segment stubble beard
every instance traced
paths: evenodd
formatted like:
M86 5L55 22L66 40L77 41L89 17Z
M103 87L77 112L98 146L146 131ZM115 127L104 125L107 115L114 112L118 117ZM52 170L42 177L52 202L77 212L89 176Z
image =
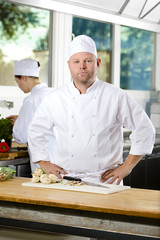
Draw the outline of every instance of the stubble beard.
M87 74L83 76L84 75L77 74L77 76L75 80L75 81L79 83L79 84L86 85L93 83L94 81L95 76L91 73L87 73Z

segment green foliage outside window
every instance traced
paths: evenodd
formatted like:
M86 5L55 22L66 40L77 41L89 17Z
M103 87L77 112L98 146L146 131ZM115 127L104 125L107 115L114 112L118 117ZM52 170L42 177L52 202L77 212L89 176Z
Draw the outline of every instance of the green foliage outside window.
M42 81L47 83L48 79L48 66L49 52L48 48L49 44L48 36L49 30L49 20L50 12L46 10L41 9L4 1L0 0L0 85L9 86L18 86L14 80L13 75L14 60L18 60L24 58L33 58L38 60L41 64L41 72L43 77Z
M98 78L102 80L107 82L111 82L111 61L112 49L111 45L112 37L112 25L108 23L104 23L102 22L85 19L75 17L73 18L72 27L72 31L75 36L77 36L83 34L89 36L94 39L94 40L96 44L98 53L98 57L102 59L101 67L98 71Z
M141 90L152 90L152 78L153 56L153 51L154 53L153 43L154 37L152 32L147 31L133 28L125 27L121 27L121 76L120 87L124 89Z
M17 5L7 2L0 1L0 28L1 26L0 38L1 40L4 39L8 40L12 38L12 40L16 38L18 34L23 34L31 24L33 26L35 27L39 21L37 14L33 12L26 11L27 9Z
M135 90L152 90L152 76L153 60L154 46L153 42L154 40L154 36L152 32L147 31L129 27L121 26L121 60L120 64L121 68L120 79L120 87L124 89ZM102 62L101 67L99 71L101 71L100 78L101 79L108 82L111 82L112 46L112 25L110 24L74 17L73 20L73 34L76 36L81 34L85 34L92 37L95 41L100 58L102 58Z
M98 50L102 51L111 50L111 39L112 37L111 24L108 24L96 21L85 19L75 17L73 18L72 31L75 36L77 36L83 34L92 37L96 43L97 49Z

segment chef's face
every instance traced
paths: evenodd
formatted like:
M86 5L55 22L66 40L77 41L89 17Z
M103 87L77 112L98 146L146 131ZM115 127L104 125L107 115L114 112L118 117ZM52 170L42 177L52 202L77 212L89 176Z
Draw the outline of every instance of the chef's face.
M90 83L90 86L96 79L96 77L98 69L100 66L101 60L94 55L90 53L86 52L79 52L81 53L77 53L71 56L70 60L68 61L68 65L73 79L76 83L80 83L83 84Z
M25 76L21 76L21 78L19 78L15 77L15 81L16 81L19 87L24 93L28 93L30 90L28 88L28 84L27 77Z

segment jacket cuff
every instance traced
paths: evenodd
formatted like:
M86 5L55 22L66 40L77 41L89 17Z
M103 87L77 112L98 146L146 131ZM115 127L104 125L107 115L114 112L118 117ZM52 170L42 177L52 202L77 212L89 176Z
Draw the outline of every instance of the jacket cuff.
M142 155L151 154L153 149L154 145L142 144L133 144L135 145L131 145L130 151L129 153L133 155Z
M32 162L37 163L35 162L44 161L49 161L49 156L47 156L46 152L40 152L36 153L32 153L31 155L31 158Z

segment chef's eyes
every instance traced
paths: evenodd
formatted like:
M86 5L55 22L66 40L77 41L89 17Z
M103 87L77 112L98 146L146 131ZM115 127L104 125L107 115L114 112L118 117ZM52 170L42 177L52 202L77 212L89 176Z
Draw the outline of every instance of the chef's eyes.
M83 62L85 63L91 63L93 61L90 59L88 59ZM75 60L75 61L72 62L76 64L80 63L80 61L79 60Z
M85 61L88 63L91 63L93 61L89 59Z
M79 63L78 59L77 61L72 62L74 63Z

